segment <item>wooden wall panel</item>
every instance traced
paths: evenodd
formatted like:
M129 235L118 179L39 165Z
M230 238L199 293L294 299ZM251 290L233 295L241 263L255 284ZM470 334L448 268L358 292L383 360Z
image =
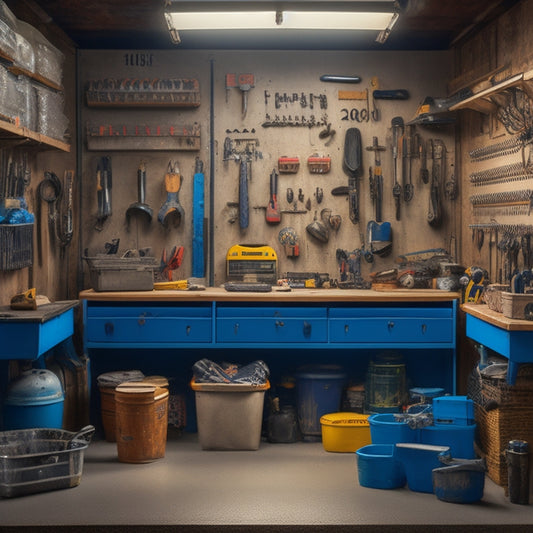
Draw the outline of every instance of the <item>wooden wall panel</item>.
M375 135L387 149L382 155L384 183L383 219L392 222L394 249L388 258L377 257L374 263L361 265L366 279L370 271L390 268L397 254L433 247L449 247L451 235L455 233L455 206L450 202L443 201L444 223L436 230L426 223L430 187L418 178L418 161L413 161L414 198L410 204L401 203L401 221L395 221L392 191L391 118L401 116L408 122L425 96L444 96L451 66L449 53L397 52L251 52L153 51L153 66L140 68L125 64L126 51L82 51L82 87L90 79L113 78L195 77L200 81L201 106L192 110L156 110L152 109L82 108L82 128L88 122L100 124L133 122L196 121L201 125L201 148L199 152L110 152L113 168L113 214L100 232L94 230L96 209L95 172L97 160L106 152L87 151L84 138L82 199L84 216L83 245L92 254L103 251L105 243L120 237L120 249L150 246L158 258L163 247L185 246L185 258L177 276L187 278L191 271L191 201L194 160L197 155L204 161L207 184L212 177L214 185L214 286L225 282L225 257L230 246L240 243L268 244L279 253L279 273L290 271L328 272L333 279L338 277L336 249L353 250L362 247L368 221L374 218L369 192L368 168L374 163L373 154L365 149ZM184 178L180 199L186 214L184 223L175 229L165 229L154 219L149 228L127 228L125 210L136 198L136 170L141 159L146 161L148 177L147 202L157 211L164 201L163 177L169 160L178 160ZM350 223L346 198L332 196L330 190L349 181L342 168L345 131L352 127L359 128L362 136L363 166L361 185L361 221L355 225ZM249 183L250 225L245 231L234 221L235 209L226 204L238 201L238 164L234 161L222 161L226 136L234 140L245 137L257 140L252 179ZM286 189L302 190L311 207L307 214L283 214L281 224L273 226L266 224L264 210L253 208L266 206L269 198L269 177L279 156L300 156L300 171L296 174L280 174L278 195L282 209L287 209ZM338 90L364 91L369 88L372 76L378 76L380 89L407 89L412 97L404 101L375 101L382 115L379 121L357 122L355 111L367 106L365 101L339 101ZM314 213L326 207L343 217L337 234L332 231L328 244L317 243L306 232L306 226L312 222ZM268 115L324 120L337 132L332 138L321 139L319 133L325 127L262 127ZM243 120L241 111L242 97L238 89L225 89L225 73L254 73L256 86L248 93L248 112ZM300 258L286 258L278 241L278 232L285 226L294 227L300 238ZM443 138L448 151L448 173L454 161L453 127L435 128L416 128L424 139ZM307 171L307 157L315 153L332 157L331 172L315 176ZM359 75L363 82L352 85L320 82L321 74ZM314 109L302 106L300 101L275 105L275 94L304 95L308 101L314 94ZM210 133L210 70L213 65L214 130ZM209 144L212 133L215 147L214 176L210 175ZM324 190L324 201L318 205L314 194L318 186ZM320 109L318 98L322 94L327 100L327 109Z

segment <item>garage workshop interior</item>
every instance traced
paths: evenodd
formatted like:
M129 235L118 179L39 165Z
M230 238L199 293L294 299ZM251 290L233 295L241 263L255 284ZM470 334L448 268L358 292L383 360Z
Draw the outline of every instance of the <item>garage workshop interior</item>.
M529 531L533 522L533 159L533 0L300 0L228 1L206 0L0 0L0 530L11 531L373 532Z

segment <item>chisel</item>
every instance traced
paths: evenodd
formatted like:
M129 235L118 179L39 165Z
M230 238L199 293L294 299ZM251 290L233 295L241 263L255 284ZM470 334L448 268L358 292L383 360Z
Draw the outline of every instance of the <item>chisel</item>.
M405 100L409 99L409 92L404 89L398 89L396 90L374 90L372 94L374 99L383 100Z

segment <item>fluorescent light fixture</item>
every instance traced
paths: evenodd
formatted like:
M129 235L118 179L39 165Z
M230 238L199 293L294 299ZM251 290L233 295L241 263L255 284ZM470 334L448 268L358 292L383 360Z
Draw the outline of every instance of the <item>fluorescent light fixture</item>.
M327 1L294 1L290 2L268 1L257 2L249 1L218 2L197 0L194 2L166 0L168 5L165 14L168 27L174 42L180 42L178 31L235 30L272 30L276 31L299 30L364 30L379 31L378 42L384 42L399 16L397 2L388 0L365 1L361 0Z

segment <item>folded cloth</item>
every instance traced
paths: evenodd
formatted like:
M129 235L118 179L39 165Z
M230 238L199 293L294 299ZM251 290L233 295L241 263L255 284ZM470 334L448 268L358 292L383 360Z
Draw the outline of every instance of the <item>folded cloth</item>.
M193 372L194 378L197 383L236 383L258 385L265 384L270 374L269 368L264 361L258 360L246 365L241 366L231 363L217 363L205 358L196 362L193 366Z

